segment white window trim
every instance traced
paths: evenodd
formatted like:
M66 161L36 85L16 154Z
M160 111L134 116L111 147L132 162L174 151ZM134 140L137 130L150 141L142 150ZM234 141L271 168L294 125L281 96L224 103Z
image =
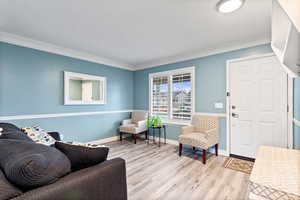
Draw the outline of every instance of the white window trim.
M151 115L152 113L152 95L153 85L152 78L155 77L164 76L168 76L169 82L169 93L171 94L172 87L172 83L171 79L173 75L176 75L186 73L191 73L192 91L192 110L191 114L194 114L195 112L195 101L196 103L195 96L196 98L195 91L196 80L195 77L195 66L191 66L193 67L188 67L172 70L165 71L153 73L150 73L149 76L148 80L149 82L149 110ZM175 120L171 118L172 114L172 109L169 109L169 116L167 120L168 121L172 123L182 123L180 122L188 123L191 121L189 120L181 120L177 119ZM169 95L169 98L171 98L169 101L169 108L171 108L172 104L172 95Z

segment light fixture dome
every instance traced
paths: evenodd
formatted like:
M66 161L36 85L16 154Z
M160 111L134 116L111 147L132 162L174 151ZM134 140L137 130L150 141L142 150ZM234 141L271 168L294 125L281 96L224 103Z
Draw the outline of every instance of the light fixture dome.
M230 13L237 10L242 7L243 3L244 5L244 0L222 0L218 2L217 6L217 10L222 13Z

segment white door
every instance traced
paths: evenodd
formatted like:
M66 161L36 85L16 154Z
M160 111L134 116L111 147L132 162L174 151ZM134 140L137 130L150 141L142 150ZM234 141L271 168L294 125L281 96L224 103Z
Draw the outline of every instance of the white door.
M232 61L229 62L229 69L230 109L230 138L231 148L230 153L233 154L251 158L255 158L259 145L269 145L281 147L287 147L287 75L282 69L279 62L275 56L263 56L256 58Z

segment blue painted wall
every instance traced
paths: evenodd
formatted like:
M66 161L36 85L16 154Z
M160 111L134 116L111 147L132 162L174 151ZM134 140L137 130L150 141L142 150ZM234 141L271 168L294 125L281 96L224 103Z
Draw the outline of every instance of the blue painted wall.
M300 121L300 78L296 78L294 81L294 118ZM294 148L299 149L300 149L300 127L294 125Z
M0 116L41 114L75 112L103 111L135 109L148 110L148 74L150 73L192 66L196 66L196 112L224 113L226 109L214 109L214 102L222 102L225 106L226 100L226 60L231 59L272 52L270 45L263 45L191 60L151 68L134 72L63 56L0 42ZM129 113L117 113L111 114L67 117L40 119L16 120L11 122L15 123L20 126L28 126L38 124L50 131L58 131L62 133L66 140L75 140L84 142L94 140L110 137L118 134L117 129L121 120L128 117ZM95 75L106 76L108 84L108 96L106 105L63 106L63 71L70 71ZM294 111L296 119L300 120L300 78L295 80L295 89L294 87L295 100ZM221 149L226 149L226 119L222 117L220 131L221 145ZM177 139L180 133L181 126L169 125L167 131L169 139ZM295 126L294 129L294 147L300 149L300 128Z
M125 110L133 108L133 72L128 70L121 69L99 64L54 54L9 44L1 42L0 45L0 116L19 115L47 114L54 113L83 112L98 111ZM98 139L109 137L117 134L116 128L122 119L127 118L129 114L119 113L114 114L56 118L24 120L18 120L14 122L21 126L28 126L34 124L39 124L49 130L58 130L64 135L66 140L71 140L75 139L83 142ZM95 105L67 106L63 105L63 71L69 71L89 74L103 76L107 77L107 105Z
M196 112L221 113L225 113L226 97L226 62L227 60L261 54L270 53L272 52L270 45L261 45L255 47L238 50L196 59L194 59L176 63L164 65L134 72L134 108L137 109L148 110L149 104L149 92L148 90L149 86L148 77L149 73L159 72L168 70L172 70L185 67L196 66ZM220 136L220 148L226 150L226 118L221 119ZM167 130L169 139L177 139L180 133L180 126L174 126L170 125ZM225 107L222 109L214 109L214 102L222 102Z

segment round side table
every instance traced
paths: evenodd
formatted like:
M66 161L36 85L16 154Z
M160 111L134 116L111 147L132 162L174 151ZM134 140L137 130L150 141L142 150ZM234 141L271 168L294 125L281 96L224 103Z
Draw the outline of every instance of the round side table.
M152 130L153 142L154 144L155 142L155 133L157 129L159 133L159 142L158 146L160 147L161 135L161 131L163 128L164 132L163 130L164 136L164 142L166 145L166 125L161 125L163 126L156 127L152 126L148 128L148 133L150 136L150 130ZM148 140L148 145L149 143L149 138Z

